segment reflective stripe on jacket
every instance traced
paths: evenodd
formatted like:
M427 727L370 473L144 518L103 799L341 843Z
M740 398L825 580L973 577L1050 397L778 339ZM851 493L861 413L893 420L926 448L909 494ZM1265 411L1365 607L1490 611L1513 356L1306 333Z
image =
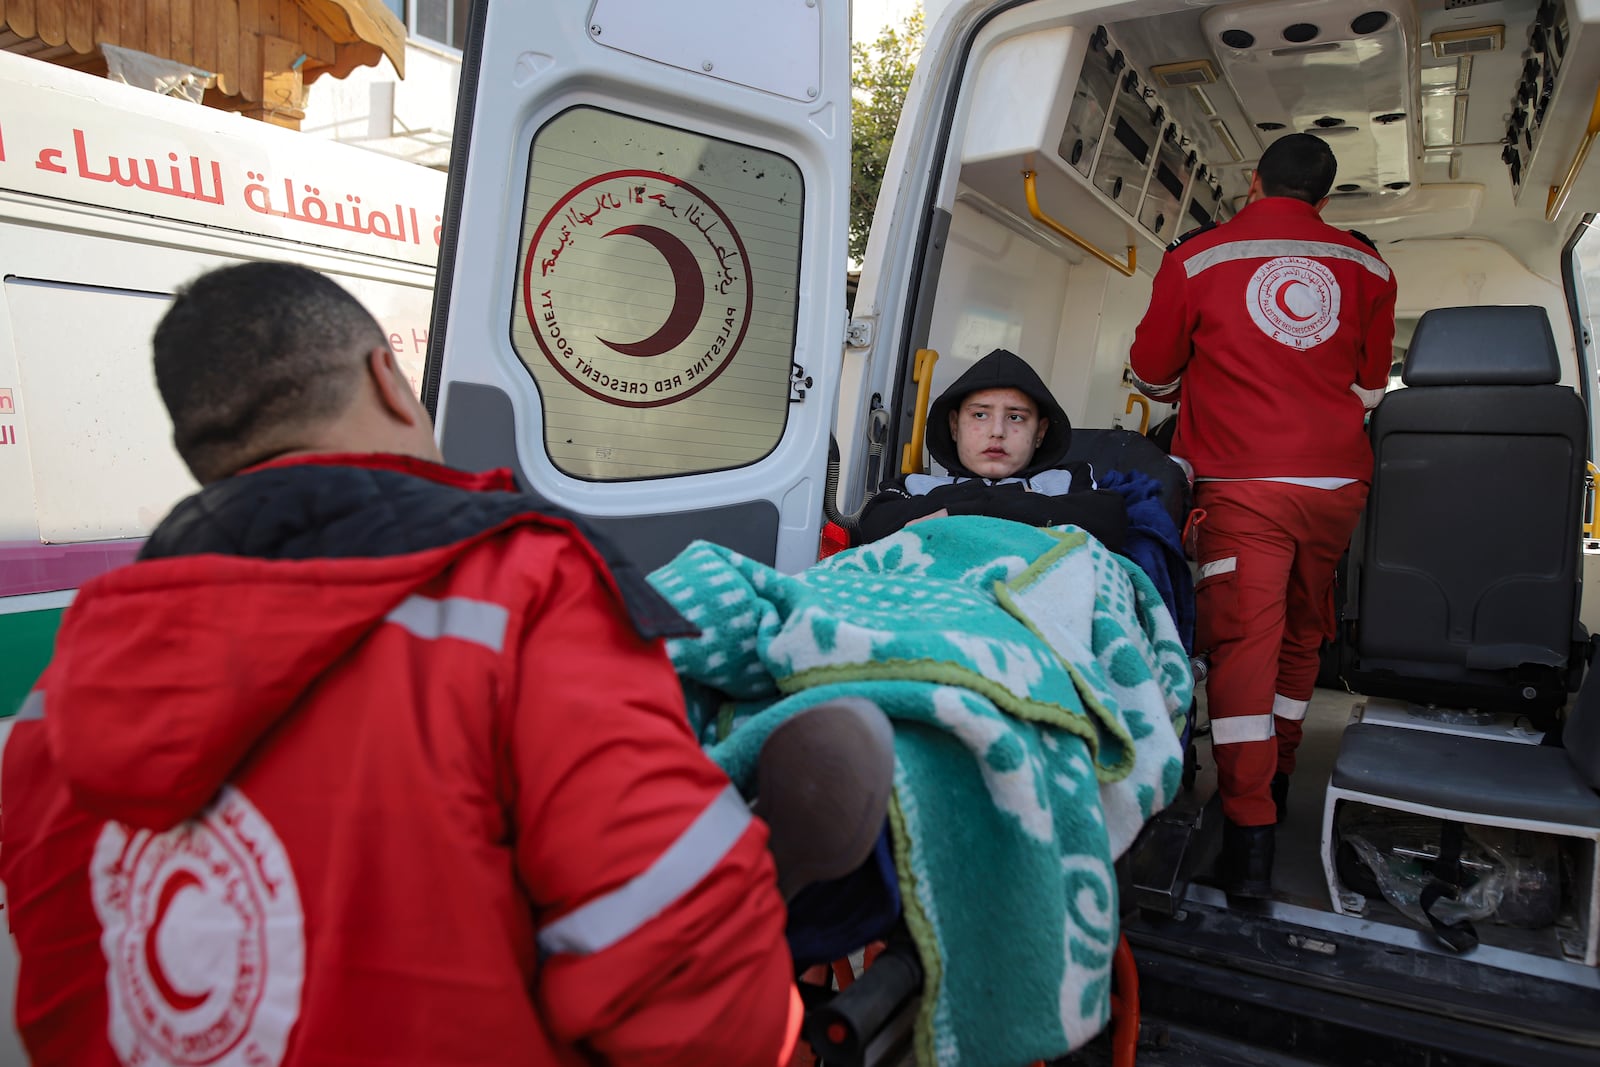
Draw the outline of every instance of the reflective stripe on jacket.
M1155 277L1150 304L1129 352L1132 369L1147 395L1170 402L1181 397L1172 454L1184 456L1200 478L1333 477L1370 481L1373 461L1363 426L1364 398L1357 390L1381 390L1387 383L1392 357L1396 285L1393 273L1373 248L1358 238L1322 222L1312 204L1272 196L1246 206L1234 219L1179 242L1166 254Z

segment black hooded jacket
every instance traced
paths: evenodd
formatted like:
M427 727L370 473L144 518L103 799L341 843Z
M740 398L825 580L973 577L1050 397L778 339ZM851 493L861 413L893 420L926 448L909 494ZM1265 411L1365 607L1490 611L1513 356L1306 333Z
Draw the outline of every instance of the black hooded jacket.
M861 541L875 541L904 527L907 523L943 509L951 515L978 515L1007 519L1035 526L1079 525L1114 551L1123 551L1127 527L1126 507L1120 493L1095 489L1088 464L1064 462L1071 442L1071 422L1036 372L1017 354L998 348L975 363L931 403L925 438L930 456L952 476L952 481L919 486L917 476L900 476L868 501L858 522ZM1029 465L1007 480L991 481L976 476L961 464L948 417L972 393L993 388L1015 388L1032 398L1049 426ZM1027 482L1045 471L1064 470L1072 474L1070 492L1056 496L1034 490Z

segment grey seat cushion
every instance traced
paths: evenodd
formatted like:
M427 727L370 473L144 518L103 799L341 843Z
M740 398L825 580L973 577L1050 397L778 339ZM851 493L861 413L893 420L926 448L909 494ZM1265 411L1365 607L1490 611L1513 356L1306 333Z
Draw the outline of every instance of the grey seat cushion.
M1488 815L1600 828L1600 796L1586 785L1562 749L1489 740L1396 727L1357 723L1344 732L1331 781L1334 787L1460 812L1462 821L1473 821L1472 815Z

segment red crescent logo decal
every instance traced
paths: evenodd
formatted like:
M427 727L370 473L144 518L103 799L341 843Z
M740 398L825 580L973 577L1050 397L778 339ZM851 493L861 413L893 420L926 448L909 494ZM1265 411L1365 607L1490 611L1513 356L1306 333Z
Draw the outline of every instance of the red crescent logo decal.
M620 343L597 336L603 345L621 354L641 358L654 357L677 348L685 342L696 327L704 310L705 288L700 265L692 251L676 236L659 227L645 224L633 224L617 227L602 236L606 238L620 234L638 237L654 247L671 268L674 288L674 300L672 308L666 319L656 332L638 342Z
M1252 322L1267 338L1291 350L1304 351L1323 344L1339 330L1342 295L1337 278L1326 264L1307 256L1281 255L1268 260L1255 270L1245 288L1245 308Z
M87 873L105 961L105 1033L117 1063L198 1067L281 1067L300 1011L305 965L304 917L288 856L272 827L241 791L225 785L211 805L191 819L160 834L107 820L98 835Z
M1304 315L1297 314L1287 303L1286 295L1289 290L1296 286L1305 287L1303 282L1292 279L1278 287L1274 295L1274 299L1278 309L1291 319L1302 322L1309 321L1316 316L1316 312Z
M162 998L178 1011L191 1011L203 1005L210 996L210 991L197 995L184 994L174 986L160 961L157 942L163 922L175 898L184 890L190 888L203 888L199 879L191 871L179 870L164 884L159 895L155 914L143 946L144 960L152 981Z
M757 297L751 260L733 217L701 189L672 175L646 170L617 170L592 176L564 192L525 234L526 247L520 274L523 324L513 325L512 344L537 379L546 365L587 397L621 407L653 407L674 404L705 390L739 356ZM640 255L634 243L609 238L636 237L661 258Z

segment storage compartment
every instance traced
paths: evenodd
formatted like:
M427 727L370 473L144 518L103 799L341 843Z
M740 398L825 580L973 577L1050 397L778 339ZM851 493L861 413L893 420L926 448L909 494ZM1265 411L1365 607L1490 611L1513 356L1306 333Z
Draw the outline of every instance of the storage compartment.
M1151 168L1160 117L1142 95L1137 73L1130 71L1124 75L1114 100L1109 134L1102 142L1092 176L1094 187L1130 214L1136 214Z
M1082 175L1088 177L1097 155L1120 77L1127 65L1124 53L1108 49L1108 35L1103 27L1098 27L1090 37L1089 53L1083 64L1059 147L1060 156Z
M962 148L961 185L993 209L1013 213L1037 233L1053 229L1033 216L1025 195L1024 174L1033 173L1039 212L1067 228L1110 259L1124 264L1130 248L1141 249L1148 270L1160 262L1156 252L1182 233L1225 214L1223 190L1214 173L1207 172L1200 146L1206 142L1187 131L1157 90L1141 75L1140 58L1122 50L1113 32L1099 25L1090 28L1059 26L1018 34L993 43L981 56Z
M1158 238L1170 240L1189 227L1183 225L1180 219L1181 207L1194 175L1196 157L1194 152L1184 150L1180 145L1177 126L1170 122L1164 129L1157 151L1155 167L1146 189L1139 215L1139 223Z

